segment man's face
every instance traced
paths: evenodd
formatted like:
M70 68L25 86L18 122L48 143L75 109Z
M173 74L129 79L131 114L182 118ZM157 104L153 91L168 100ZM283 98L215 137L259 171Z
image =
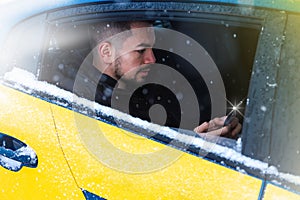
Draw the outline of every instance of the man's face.
M154 64L156 60L152 50L155 41L155 37L154 33L153 28L146 23L140 22L136 22L131 25L131 36L127 37L123 43L121 49L117 49L118 57L114 63L115 67L115 77L121 81L119 82L127 82L136 83L143 82L147 76L149 72L150 68L150 64Z

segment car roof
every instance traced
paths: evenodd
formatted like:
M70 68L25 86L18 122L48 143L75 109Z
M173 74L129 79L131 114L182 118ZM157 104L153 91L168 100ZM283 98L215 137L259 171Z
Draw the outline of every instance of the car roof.
M11 10L12 15L16 15L16 13L21 16L26 14L28 15L32 15L48 10L64 7L77 5L89 3L116 3L137 2L141 2L143 1L117 0L112 1L104 0L42 0L44 1L36 0L21 0L23 1L15 0L5 0L2 2L0 2L0 12L2 17L2 11L7 11L6 14ZM266 8L271 9L276 9L284 11L300 12L300 1L296 0L268 0L264 1L260 0L173 0L173 2L199 3L203 2L204 3L214 3L229 4L250 6ZM151 0L148 2L156 2ZM165 0L166 2L170 0Z
M105 0L21 0L3 0L0 4L0 27L1 31L0 36L0 42L1 44L4 35L17 23L27 18L28 17L33 16L46 11L58 9L63 7L76 6L81 4L94 3L115 3L138 2L142 1L118 0L111 1ZM283 11L300 12L300 1L296 0L289 0L288 2L285 0L270 0L266 1L258 0L173 0L173 2L198 3L211 3L224 4L239 5L243 5L251 7L258 7L270 9L277 9ZM148 2L155 2L155 0L151 0ZM163 2L167 2L167 0Z

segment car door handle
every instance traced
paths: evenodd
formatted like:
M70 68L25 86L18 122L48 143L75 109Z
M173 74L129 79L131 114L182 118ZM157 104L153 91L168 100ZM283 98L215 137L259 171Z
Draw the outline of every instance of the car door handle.
M37 167L38 163L38 159L36 154L33 149L21 141L15 138L5 134L1 133L0 134L0 165L5 168L12 171L18 171L23 167L28 167L33 168Z

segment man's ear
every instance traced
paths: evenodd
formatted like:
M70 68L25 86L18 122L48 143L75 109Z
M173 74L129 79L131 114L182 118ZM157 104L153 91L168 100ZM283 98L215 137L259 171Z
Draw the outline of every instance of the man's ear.
M103 42L101 43L100 43L98 47L98 51L99 55L103 62L107 64L112 64L110 63L114 62L115 56L115 50L111 44L112 43L107 42Z

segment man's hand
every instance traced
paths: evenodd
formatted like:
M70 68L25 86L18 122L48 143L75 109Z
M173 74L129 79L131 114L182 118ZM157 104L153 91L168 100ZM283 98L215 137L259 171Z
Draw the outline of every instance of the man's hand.
M210 122L205 122L200 125L193 130L200 135L207 134L216 136L220 136L229 138L236 139L238 134L241 130L242 127L240 123L239 122L238 118L234 117L231 121L227 126L224 126L224 123L226 119L226 116L219 118L213 118L215 119L208 121Z

